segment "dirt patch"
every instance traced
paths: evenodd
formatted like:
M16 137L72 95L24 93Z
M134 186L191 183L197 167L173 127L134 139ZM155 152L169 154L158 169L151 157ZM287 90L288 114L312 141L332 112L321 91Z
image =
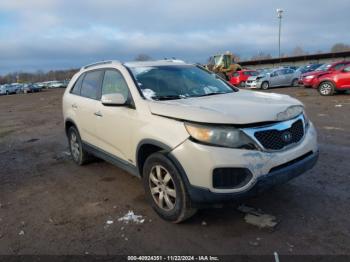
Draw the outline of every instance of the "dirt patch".
M292 181L246 201L247 206L252 206L278 218L278 224L273 231L253 226L244 220L245 215L233 207L200 210L197 215L179 226L161 220L147 203L140 180L105 162L99 161L80 167L72 163L63 127L61 105L63 89L49 90L27 96L15 95L0 97L0 117L2 126L0 135L0 254L173 254L265 254L272 255L275 251L279 254L350 254L349 206L350 162L346 159L350 152L350 95L337 95L333 97L321 97L314 89L290 88L279 88L268 91L291 95L301 100L306 106L307 114L317 128L320 145L320 160L314 169ZM126 223L117 220L127 215L130 210L144 219L143 223Z

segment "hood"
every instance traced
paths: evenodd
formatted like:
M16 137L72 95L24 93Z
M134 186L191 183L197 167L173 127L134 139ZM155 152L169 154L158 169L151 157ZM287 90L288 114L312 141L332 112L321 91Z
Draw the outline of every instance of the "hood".
M251 80L252 81L256 80L258 76L251 76L247 78L247 80Z
M202 123L229 124L250 124L254 123L276 121L277 114L286 110L290 106L303 104L297 100L286 95L240 90L239 92L203 97L189 98L185 99L162 101L149 101L150 111L154 114L167 117Z
M328 71L313 71L311 72L310 72L302 74L302 77L311 76L309 75L318 76L324 74L326 74L330 72Z

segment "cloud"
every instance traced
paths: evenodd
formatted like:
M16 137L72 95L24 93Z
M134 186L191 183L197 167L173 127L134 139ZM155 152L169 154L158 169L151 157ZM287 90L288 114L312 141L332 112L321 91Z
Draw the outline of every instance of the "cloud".
M275 11L277 7L285 9L282 31L282 50L288 52L298 45L311 52L321 50L328 51L331 45L336 42L350 43L350 36L348 32L350 2L343 0L328 1L324 0L317 2L317 6L306 8L305 1L297 0L291 1L265 0L238 1L226 0L209 1L189 0L166 1L128 0L123 1L107 0L79 0L75 1L61 0L30 0L24 1L2 0L0 4L0 73L16 70L28 70L75 67L101 59L111 59L130 60L139 53L146 53L155 58L171 57L175 56L192 62L204 62L211 54L228 50L247 58L261 51L275 55L277 51L278 22ZM331 19L321 19L327 16Z

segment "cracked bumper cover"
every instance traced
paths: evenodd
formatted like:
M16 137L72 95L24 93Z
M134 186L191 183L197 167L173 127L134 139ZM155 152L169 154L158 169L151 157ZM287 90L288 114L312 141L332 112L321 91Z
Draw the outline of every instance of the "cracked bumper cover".
M313 167L316 163L318 158L319 153L318 151L304 159L282 169L267 174L259 177L255 184L250 188L244 191L239 192L235 193L219 193L211 192L210 190L190 185L189 184L187 188L191 199L195 204L210 204L221 203L236 200L238 200L254 196L270 188L275 185L279 185L287 182L292 179L297 177Z
M313 167L316 163L319 155L317 141L317 135L314 127L310 122L310 126L302 142L291 149L274 153L214 147L198 144L190 141L186 141L181 145L172 151L169 155L177 166L182 176L191 199L194 203L205 204L212 204L235 200L255 195L275 185L284 183L302 174ZM213 170L220 167L225 168L246 168L252 173L253 179L248 183L240 188L232 189L218 189L213 187L213 182L212 178Z

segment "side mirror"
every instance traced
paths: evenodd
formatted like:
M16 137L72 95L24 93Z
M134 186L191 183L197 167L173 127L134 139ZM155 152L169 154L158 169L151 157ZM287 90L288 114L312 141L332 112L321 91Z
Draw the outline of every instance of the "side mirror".
M101 101L103 105L108 106L121 106L126 105L127 99L120 93L117 93L113 94L106 94L102 96Z

